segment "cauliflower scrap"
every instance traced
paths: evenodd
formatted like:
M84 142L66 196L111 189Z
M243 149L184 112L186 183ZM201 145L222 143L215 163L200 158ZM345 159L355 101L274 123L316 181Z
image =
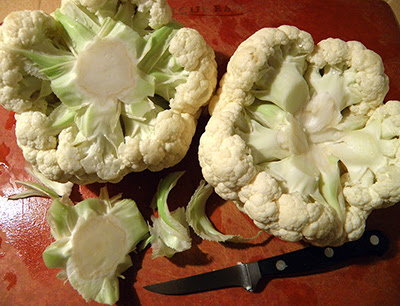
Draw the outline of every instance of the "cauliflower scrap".
M37 170L53 181L86 184L94 182L118 182L128 173L146 170L156 171L176 165L186 154L195 131L200 109L208 103L216 86L217 72L214 52L196 30L182 27L172 21L171 9L165 0L63 0L60 8L50 15L42 11L19 11L9 14L0 28L0 104L7 109L16 113L16 136L25 158Z
M265 28L258 31L240 45L228 63L227 72L223 77L218 92L212 99L209 106L211 117L200 140L199 158L204 178L222 198L236 202L239 209L249 215L257 226L271 234L288 241L304 240L319 246L340 245L347 241L358 239L364 231L366 220L372 210L392 205L400 200L400 149L400 101L383 102L389 87L381 57L358 42L329 38L315 45L310 34L292 26L282 26L278 28Z

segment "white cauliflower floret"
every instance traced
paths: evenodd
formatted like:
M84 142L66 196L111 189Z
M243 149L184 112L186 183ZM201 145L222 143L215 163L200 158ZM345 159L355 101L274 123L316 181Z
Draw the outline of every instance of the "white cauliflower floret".
M141 139L128 137L125 143L120 146L119 151L123 160L127 163L139 167L148 168L154 171L160 170L171 164L176 164L185 156L196 128L196 122L193 116L187 114L176 112L172 110L166 110L158 114L154 129L154 137Z
M348 207L347 208L346 215L346 219L344 223L344 230L349 240L357 240L364 232L366 224L366 220L370 213L369 209L368 211L361 209L355 206L350 206Z
M250 91L254 84L259 78L259 71L266 67L268 58L276 53L274 48L289 43L289 39L283 31L276 31L273 29L266 28L258 31L263 35L253 35L241 44L232 56L238 60L228 62L228 68L232 73L232 81L241 89L245 92ZM257 44L260 48L256 48ZM232 86L231 84L226 84Z
M393 165L389 165L378 170L375 175L376 182L370 188L379 195L378 196L383 200L383 206L390 206L395 204L400 201L400 187L398 183L400 176L400 167Z
M249 148L246 147L245 142L234 132L233 123L238 114L238 105L232 103L225 108L226 112L215 114L215 119L210 121L206 126L206 130L200 139L199 156L199 161L202 168L203 174L207 181L216 188L218 194L227 199L234 199L238 197L237 192L240 187L245 186L251 182L256 175L257 171L253 163Z
M29 84L28 88L19 82L24 78L17 63L16 55L9 54L0 50L0 101L2 101L2 105L8 110L18 113L31 109L33 103L31 99L32 94L40 90L41 86L40 82L36 83L38 86L34 87L35 83Z
M199 35L195 29L184 28L179 30L169 46L169 50L177 59L178 63L188 71L196 70L200 64L201 60L204 56L209 50L203 37Z
M206 43L203 37L194 29L183 28L178 31L176 35L172 40L169 50L176 58L178 63L189 72L188 78L188 82L180 85L176 88L176 96L170 103L177 109L182 109L192 114L196 113L200 107L204 106L209 100L216 86L217 69L213 50ZM209 81L214 79L214 83Z
M342 180L344 185L343 193L347 201L356 206L366 210L370 210L390 206L397 203L400 200L399 195L400 190L397 181L399 178L400 172L400 168L394 165L391 165L380 168L376 173L369 172L359 181L351 181L348 175L344 175Z
M146 169L146 164L143 159L143 156L140 150L140 145L142 142L142 140L138 138L126 137L125 142L121 144L118 150L120 156L123 162L125 167L134 169L135 173L136 172L142 171Z
M8 15L6 17L1 28L2 34L2 43L7 46L33 47L37 50L48 51L44 48L53 48L54 43L58 42L57 37L62 33L61 26L57 23L55 19L43 11L38 10L32 11L24 10L26 11L18 11L12 12Z
M77 3L85 7L92 12L96 12L104 6L107 2L107 0L76 0ZM66 1L64 0L63 0L64 2Z
M174 110L169 110L159 113L155 127L155 136L161 143L165 143L166 150L168 150L168 147L173 144L182 142L184 147L186 147L188 141L190 143L192 137L195 129L195 122L193 117L184 113L175 112ZM183 148L178 148L177 151L179 151ZM189 133L186 136L186 130Z
M343 187L343 192L344 196L347 201L351 201L352 206L365 207L363 208L369 207L369 209L374 208L378 208L383 204L383 200L374 190L370 188L373 184L375 179L374 175L372 171L368 171L362 178L356 181L352 181L348 173L343 174L341 180Z
M119 182L128 172L148 170L157 171L176 165L186 155L196 128L197 120L203 106L207 104L215 88L217 75L214 52L197 31L185 28L172 21L171 9L165 0L62 0L60 8L50 15L42 11L29 11L15 12L9 15L0 29L0 103L6 108L17 113L17 141L24 153L25 158L35 168L53 180L69 181L81 184L96 182ZM45 164L42 156L50 154L51 158Z
M222 198L236 202L239 208L251 217L258 227L285 240L292 241L303 239L319 246L342 244L347 241L358 239L364 231L366 219L372 210L392 205L400 200L400 168L398 164L400 141L400 101L382 102L388 90L388 81L381 58L359 42L328 38L315 45L310 34L291 26L259 30L240 45L228 63L227 72L221 79L220 87L210 103L209 110L212 115L200 140L199 158L204 178Z
M307 204L301 194L297 193L291 194L284 194L276 201L279 206L279 218L277 222L277 226L272 228L272 232L276 235L280 237L281 236L290 241L299 241L302 237L302 229L309 221L307 209ZM297 213L292 213L295 211Z
M60 167L57 161L56 152L55 148L50 150L38 150L36 158L36 166L35 168L47 178L53 181L57 181L66 182L65 173Z
M165 157L166 152L164 151L163 144L158 141L157 139L152 138L149 138L142 140L140 144L140 151L143 157L143 162L148 165L152 165L153 168L154 166L155 171Z
M272 178L269 174L264 171L258 173L254 180L249 184L243 187L238 195L241 203L243 203L243 210L254 220L259 223L266 223L275 222L278 218L279 205L276 201L281 197L282 193L281 188L275 179Z
M131 15L129 19L135 19L135 24L144 27L149 26L153 29L157 29L172 21L172 12L170 7L166 1L162 0L121 0L123 1L115 0L62 0L61 7L63 10L68 4L68 2L72 1L79 5L84 7L89 11L94 14L100 19L126 14ZM133 17L132 10L137 11Z
M57 140L55 136L49 134L49 130L50 124L48 117L44 114L38 111L26 111L17 116L16 127L16 131L15 131L19 147L30 147L34 149L41 150L45 150L54 149L57 144Z
M368 121L365 130L369 142L363 142L366 143L365 151L369 151L371 161L369 164L369 169L362 177L357 180L352 179L350 175L346 173L342 176L343 192L346 199L350 204L367 211L392 205L396 203L400 200L400 189L398 183L400 176L400 168L397 164L399 157L399 152L400 143L399 139L400 131L400 123L399 119L400 109L400 101L389 101L375 109ZM348 141L354 142L356 140L350 137ZM358 159L361 157L355 156L354 159ZM368 125L373 128L367 129ZM377 160L373 164L372 160Z
M10 13L4 20L3 24L0 28L0 102L5 108L14 112L19 113L29 110L42 110L46 108L46 99L51 99L51 92L49 80L43 80L44 76L35 65L25 59L17 53L13 52L9 52L9 48L27 47L32 48L38 51L49 51L51 52L55 50L54 44L59 44L55 37L61 34L61 28L52 17L42 11L20 11Z
M59 164L61 169L67 174L72 175L83 176L84 172L83 168L80 162L80 160L84 158L84 152L74 145L75 140L78 132L76 128L70 127L61 131L58 138L58 145L56 155L58 164Z
M355 41L345 42L339 39L329 38L320 42L313 53L306 59L313 65L314 69L310 71L310 83L314 85L313 79L320 80L316 71L325 71L327 74L327 82L331 72L340 71L339 75L344 83L341 90L336 93L344 96L336 99L341 99L344 107L349 106L351 115L368 116L364 119L368 119L369 112L379 106L387 93L389 86L388 78L384 73L384 67L379 55L368 49L362 43ZM318 87L314 88L318 91Z
M196 123L194 117L188 114L168 110L163 112L158 115L155 127L155 139L160 145L165 157L158 163L149 165L149 168L154 171L165 168L167 165L176 164L186 155L187 150L189 147L196 128ZM144 160L147 157L143 149ZM148 154L153 154L148 151L147 149Z
M337 244L338 245L342 243L346 240L342 234L343 230L335 217L335 212L331 207L327 206L320 205L315 202L307 204L307 209L309 216L309 223L305 225L302 231L305 240L310 242L316 245Z
M381 123L380 130L382 139L391 139L396 138L400 131L400 104L396 101L387 101L386 103L378 108L373 112L371 116L370 121L376 120L380 120L382 124Z
M137 6L137 10L148 18L148 24L151 28L156 29L170 22L172 17L172 12L170 7L166 1L160 0L132 0L131 2Z

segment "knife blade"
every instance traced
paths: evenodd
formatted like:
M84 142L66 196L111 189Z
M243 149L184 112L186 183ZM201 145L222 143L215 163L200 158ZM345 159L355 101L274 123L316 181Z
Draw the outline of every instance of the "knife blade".
M369 256L382 256L389 248L389 239L382 232L374 230L365 232L361 238L355 241L349 242L337 247L322 247L310 246L299 250L284 254L245 264L241 263L237 265L205 273L146 286L144 288L150 291L162 294L171 295L180 295L196 293L232 287L242 287L248 291L253 292L261 278L265 277L274 278L301 276L325 272L333 268L337 269L349 264L352 259Z

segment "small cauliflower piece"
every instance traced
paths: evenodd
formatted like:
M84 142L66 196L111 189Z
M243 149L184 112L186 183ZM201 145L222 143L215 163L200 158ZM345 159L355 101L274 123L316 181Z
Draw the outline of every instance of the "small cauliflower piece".
M43 253L43 259L47 268L58 268L63 270L56 277L68 280L72 287L79 292L87 302L94 300L99 303L113 305L119 300L119 290L118 277L123 277L122 273L133 264L129 253L135 250L138 243L147 238L148 234L148 227L135 202L130 199L121 199L121 195L109 198L106 186L100 190L99 198L88 198L74 205L62 198L54 198L47 217L52 235L56 239Z
M204 240L220 242L226 242L241 243L249 241L257 237L258 233L255 237L245 238L240 235L224 234L214 227L214 226L206 214L206 207L207 201L210 196L213 192L212 186L208 184L202 179L191 197L186 207L186 220L189 225L198 236Z
M182 27L172 21L171 9L165 0L132 0L128 1L106 0L63 0L60 7L51 16L42 11L22 11L9 14L0 29L0 104L17 114L17 141L27 161L50 180L83 184L95 182L119 182L127 173L146 170L156 171L176 165L186 154L196 129L197 119L203 106L207 105L216 85L217 72L214 52L196 30Z
M159 182L156 194L153 199L153 203L158 212L158 217L152 215L151 218L152 224L149 228L150 236L149 240L151 244L152 252L152 258L155 258L165 256L169 258L178 252L182 252L190 249L192 245L192 241L190 236L189 227L185 217L186 215L184 207L179 207L171 212L168 207L168 196L170 192L176 185L179 179L184 175L183 171L179 172L173 172L169 174Z
M228 63L227 72L222 78L217 94L212 99L208 109L212 115L200 140L199 159L204 178L223 199L235 201L240 209L250 216L258 227L285 240L296 241L303 239L315 245L339 245L349 240L358 239L364 231L366 219L372 210L393 205L400 200L399 174L400 101L383 102L389 87L381 57L358 42L329 38L315 46L311 35L292 26L282 26L278 28L265 28L258 31L240 45Z

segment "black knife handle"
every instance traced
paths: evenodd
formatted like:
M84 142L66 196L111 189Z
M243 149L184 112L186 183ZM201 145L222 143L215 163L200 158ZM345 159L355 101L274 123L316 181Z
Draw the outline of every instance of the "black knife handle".
M320 273L331 268L346 264L351 259L374 255L381 256L389 249L389 240L384 234L379 231L368 231L358 240L346 243L338 247L321 247L311 246L289 253L261 260L258 263L260 270L262 276L269 276L275 278L307 275L316 273Z

